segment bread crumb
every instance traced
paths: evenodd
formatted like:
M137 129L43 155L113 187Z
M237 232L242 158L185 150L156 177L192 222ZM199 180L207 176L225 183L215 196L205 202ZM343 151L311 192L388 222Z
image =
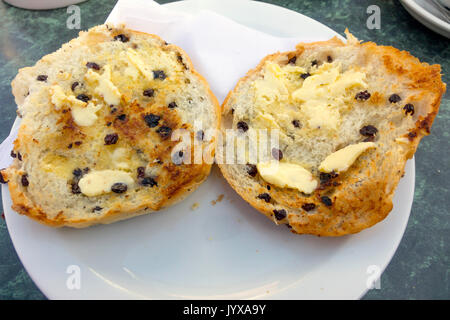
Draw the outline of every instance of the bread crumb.
M212 200L211 203L213 205L217 204L217 203L222 201L224 197L224 194L220 194L216 200Z
M191 205L191 210L194 210L198 208L199 207L199 203L197 202L195 202L195 203Z

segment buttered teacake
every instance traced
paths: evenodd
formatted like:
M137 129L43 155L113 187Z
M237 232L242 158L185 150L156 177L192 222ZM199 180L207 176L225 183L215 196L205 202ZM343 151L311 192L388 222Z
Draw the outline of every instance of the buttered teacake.
M155 36L127 29L122 26L101 25L80 33L79 37L62 46L58 51L44 57L33 67L21 69L12 84L14 94L22 120L12 153L15 157L13 165L1 173L8 182L15 210L48 225L82 227L98 223L108 223L166 207L180 200L195 189L208 176L211 165L203 162L197 164L192 161L173 161L175 156L183 160L191 160L191 146L180 145L179 139L171 139L173 131L184 130L197 147L214 153L214 140L198 139L198 130L217 129L220 115L218 103L204 79L194 70L189 58L181 49ZM194 121L200 122L201 128L195 128Z
M441 80L440 67L420 62L409 54L390 47L378 46L373 43L362 43L348 33L346 43L336 38L323 42L298 44L296 51L269 55L243 78L229 94L223 105L222 130L236 129L235 140L224 139L222 148L228 161L219 165L224 176L233 188L250 204L278 224L285 224L294 232L330 236L336 236L358 232L384 219L391 210L394 191L403 172L406 160L412 157L421 138L429 133L445 87ZM238 146L247 146L250 151L240 155ZM236 143L236 155L229 156L232 143ZM278 138L275 146L269 145L274 136ZM265 147L269 157L263 156ZM234 156L236 161L229 161Z

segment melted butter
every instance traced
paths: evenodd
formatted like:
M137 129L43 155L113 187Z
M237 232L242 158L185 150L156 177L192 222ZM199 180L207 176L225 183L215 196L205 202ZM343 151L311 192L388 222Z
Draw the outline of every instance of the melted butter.
M131 64L130 69L126 69L127 73L133 76L135 75L135 72L131 66L133 66L142 73L145 78L149 80L153 80L154 76L153 71L159 70L163 70L167 76L171 76L173 73L181 71L181 67L174 53L169 51L167 52L155 47L150 47L143 50L139 50L139 51L129 48L126 53L129 64Z
M113 83L111 80L111 69L109 65L106 65L102 68L104 69L103 74L100 75L91 69L89 69L85 77L87 81L94 82L98 82L93 91L102 96L105 101L108 105L118 105L120 102L121 94L117 87Z
M277 162L274 161L266 163L260 163L256 165L259 173L264 180L279 187L284 188L286 187L296 189L304 193L309 194L313 192L317 187L318 183L307 169L297 164L285 162Z
M126 53L129 61L136 69L140 71L145 78L149 79L153 79L154 77L152 68L144 63L144 62L136 51L130 48L129 48Z
M301 81L300 74L307 72L303 68L291 65L281 66L272 62L267 62L263 69L263 79L258 79L253 82L255 113L255 125L260 128L271 128L286 127L288 123L295 119L307 124L310 129L317 129L336 130L340 124L342 111L348 108L354 93L351 89L356 88L366 88L365 73L354 70L341 71L342 67L339 63L324 63L318 68L311 71L312 75ZM291 121L286 121L287 117Z
M49 88L51 102L54 104L55 110L59 110L65 106L74 107L83 107L86 103L82 101L77 99L72 95L67 96L64 91L61 87L57 85L54 85Z
M288 101L289 93L285 81L283 77L283 73L279 65L271 62L268 62L265 67L264 79L258 79L254 81L252 85L255 91L255 105L262 109L277 102L279 103Z
M375 143L371 142L362 142L356 144L350 145L331 154L319 165L319 170L323 172L339 172L346 171L355 161L363 152L371 148L375 148L376 147Z
M77 125L82 126L89 126L93 125L98 118L96 112L101 109L102 105L94 105L94 104L90 102L84 107L73 107L71 110L71 114L74 121Z
M301 74L305 72L303 68L289 65L282 68L278 64L268 61L264 67L264 78L255 80L252 84L254 92L254 102L256 114L253 121L254 128L279 129L291 125L292 119L299 119L301 116L298 109L289 106L291 100L290 95L290 91L296 86Z
M70 179L72 176L72 172L75 167L75 163L69 158L60 155L52 154L48 154L41 160L41 167L43 171L54 174L66 180Z
M103 170L99 171L92 171L83 176L80 180L78 184L82 193L87 196L96 196L104 194L111 192L111 187L116 183L124 183L129 186L133 184L134 181L130 173L118 170Z
M126 148L118 148L113 151L112 156L112 162L115 167L119 169L130 169L130 163L131 161L129 155L130 154Z
M138 69L132 65L128 66L124 69L124 75L133 79L134 80L138 79L138 78L140 74Z
M302 87L292 93L292 99L297 102L301 103L301 109L308 121L310 128L325 128L331 130L335 130L340 123L340 111L346 109L350 99L352 98L352 92L348 89L357 88L366 88L365 74L361 72L353 70L348 70L342 73L340 64L334 63L326 63L321 66L310 76L304 80Z

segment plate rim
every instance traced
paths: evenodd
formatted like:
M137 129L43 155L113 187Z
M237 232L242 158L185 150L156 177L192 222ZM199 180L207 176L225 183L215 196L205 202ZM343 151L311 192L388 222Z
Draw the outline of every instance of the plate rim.
M400 0L400 2L407 12L416 20L429 29L445 37L450 38L450 24L435 16L416 2L415 0Z

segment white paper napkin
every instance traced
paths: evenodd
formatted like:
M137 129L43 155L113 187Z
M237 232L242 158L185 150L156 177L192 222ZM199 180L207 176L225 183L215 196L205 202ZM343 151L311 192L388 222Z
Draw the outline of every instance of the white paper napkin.
M293 50L298 42L307 42L313 40L302 38L279 38L247 27L209 10L202 10L197 14L193 15L175 11L148 0L119 0L106 22L115 24L123 23L129 28L136 30L159 35L163 39L180 47L190 56L196 70L206 78L213 92L221 103L240 78L244 76L249 69L254 68L263 57L274 52ZM7 167L11 162L10 152L12 148L12 144L17 134L17 130L12 130L11 134L6 138L0 146L0 168Z

